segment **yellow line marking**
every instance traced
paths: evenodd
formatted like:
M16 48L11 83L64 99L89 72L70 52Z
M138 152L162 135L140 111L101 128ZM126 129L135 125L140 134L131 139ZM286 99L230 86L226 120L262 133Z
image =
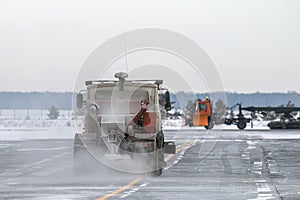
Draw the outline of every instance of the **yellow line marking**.
M123 191L127 189L141 181L143 178L144 177L141 177L137 178L132 181L126 185L120 188L119 189L112 192L102 197L97 199L98 200L105 200L110 197L114 196Z
M136 184L140 182L145 177L139 177L130 182L126 185L104 196L97 199L98 200L105 200L120 193ZM194 144L198 141L197 140L193 140L186 143L177 149L176 148L176 153L168 156L166 159L166 161L168 161L170 160L177 154L182 150L185 148Z

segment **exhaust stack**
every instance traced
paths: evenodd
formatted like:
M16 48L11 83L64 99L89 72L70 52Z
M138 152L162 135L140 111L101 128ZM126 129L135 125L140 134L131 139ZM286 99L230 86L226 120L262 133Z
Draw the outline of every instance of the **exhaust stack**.
M115 74L115 78L118 78L119 80L119 90L122 91L124 90L124 86L125 78L129 77L128 76L128 74L124 72L119 72Z

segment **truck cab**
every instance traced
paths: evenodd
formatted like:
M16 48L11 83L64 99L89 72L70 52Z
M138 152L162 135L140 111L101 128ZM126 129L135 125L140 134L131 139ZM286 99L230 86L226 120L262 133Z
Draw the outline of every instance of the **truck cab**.
M212 114L212 105L210 100L207 96L205 100L197 99L195 111L193 118L193 126L203 126L207 129L209 129L213 128L213 123L211 118Z

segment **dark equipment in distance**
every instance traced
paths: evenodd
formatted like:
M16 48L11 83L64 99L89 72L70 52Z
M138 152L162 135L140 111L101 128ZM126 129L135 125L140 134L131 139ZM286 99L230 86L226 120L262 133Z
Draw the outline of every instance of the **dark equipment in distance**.
M243 113L242 110L243 109L241 105L241 103L238 103L236 104L231 107L230 108L231 112L235 107L238 107L239 111L239 113L235 116L230 116L230 118L225 118L224 124L229 125L233 124L237 126L240 130L242 130L246 128L248 122L249 124L250 120L252 122L252 119L250 118L246 118ZM251 122L251 126L253 126L253 122L252 124Z
M300 111L300 107L258 107L250 106L252 107L247 107L241 108L244 110L252 112L252 113L257 112L272 112L272 111L278 114L282 114L280 121L273 121L268 124L268 127L271 129L300 129L300 120L299 118L295 119L291 113Z
M295 119L292 114L292 112L296 112L300 111L300 107L257 107L253 106L247 107L243 107L242 108L241 103L237 103L229 109L233 110L232 109L237 106L239 107L239 114L234 117L226 118L224 123L227 125L231 125L232 124L237 125L237 127L241 130L245 129L247 125L247 123L251 122L251 126L253 129L253 117L252 118L248 118L244 117L242 110L248 111L252 113L251 116L253 116L255 112L274 112L277 114L282 114L280 120L281 121L272 121L268 123L268 127L271 129L300 129L300 120L299 118Z

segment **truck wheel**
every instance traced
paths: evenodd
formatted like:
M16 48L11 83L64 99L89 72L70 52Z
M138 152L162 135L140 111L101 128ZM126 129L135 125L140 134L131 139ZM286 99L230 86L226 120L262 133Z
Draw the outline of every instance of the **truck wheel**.
M237 124L237 127L241 130L245 129L247 125L245 121L243 120L239 120Z
M210 122L208 126L205 126L206 129L209 130L213 128L214 127L214 123L212 122Z
M152 171L151 174L152 176L157 177L162 175L162 169L157 169L159 170Z
M214 126L214 124L212 120L211 121L211 117L209 117L208 120L208 126L205 126L206 129L209 130L213 128Z
M156 138L157 148L158 150L163 148L164 142L164 135L162 131L161 131L157 133Z
M161 162L164 162L164 154L163 150L164 146L164 135L162 131L159 131L156 136L156 156L157 156L155 160L156 164L155 163L156 167L161 169L157 169L151 172L151 175L157 177L157 176L161 176L162 172L162 168L160 167L162 166Z

